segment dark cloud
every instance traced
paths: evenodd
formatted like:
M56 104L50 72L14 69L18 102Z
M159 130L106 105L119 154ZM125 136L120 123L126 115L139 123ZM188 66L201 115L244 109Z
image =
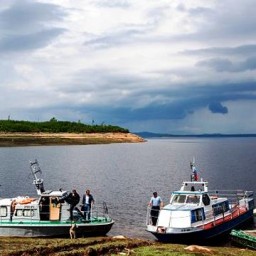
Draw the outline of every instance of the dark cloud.
M228 112L228 108L224 106L219 102L213 102L209 104L209 109L212 113L216 113L227 114Z
M52 29L50 30L46 30L39 32L31 34L25 35L18 35L10 37L5 38L2 40L0 40L0 52L19 51L30 50L34 49L41 48L49 44L52 40L63 32L63 29Z
M196 66L201 67L208 67L213 69L218 72L242 72L248 70L255 70L256 68L256 57L250 57L252 58L248 58L244 61L240 62L231 62L231 61L227 59L219 58L212 59L201 61L196 64Z
M244 70L255 70L256 68L256 56L254 57L248 58L243 64Z
M0 39L0 51L17 51L40 48L45 46L51 42L52 40L65 31L63 28L52 26L52 28L48 27L51 23L62 20L62 19L66 14L61 8L56 5L52 4L47 4L41 3L34 1L24 0L26 1L16 1L6 9L0 12L0 31L2 35Z
M27 29L38 26L42 27L42 26L46 25L46 22L59 21L66 15L63 9L62 9L56 5L52 4L41 3L34 1L25 0L21 1L17 0L8 8L4 10L0 13L0 28L5 29L10 29L14 30L18 32L26 28Z
M207 60L201 61L196 64L196 66L201 67L209 67L219 72L230 71L234 71L234 68L232 62L226 59L211 59Z
M176 85L174 89L166 83L165 86L159 82L147 80L143 84L143 79L129 77L129 80L121 80L120 77L116 77L112 74L103 82L94 80L95 90L100 90L107 87L114 100L108 103L105 101L100 104L85 105L81 104L76 106L76 111L80 111L94 117L95 119L104 121L108 120L112 120L118 123L132 121L165 120L177 120L184 119L189 115L191 115L201 109L209 109L212 114L228 114L228 108L224 106L225 102L234 102L247 100L256 100L256 85L253 81L251 82L238 83L234 84L226 83L198 85L189 86L189 84L181 86ZM132 91L126 96L121 94L123 81L128 83L124 86L129 93L129 86ZM147 83L149 88L141 88L141 85ZM77 85L75 90L73 87L67 92L72 93L72 88L77 92ZM150 102L145 101L143 105L143 99L151 99ZM80 84L80 94L84 89ZM100 77L102 79L106 78L106 74ZM138 101L142 103L141 105L138 105ZM84 80L80 76L81 81ZM98 72L99 74L104 72Z
M210 56L214 55L218 55L223 56L223 55L227 56L230 55L234 56L235 55L246 56L250 56L255 54L256 50L256 44L252 44L250 45L243 45L235 47L217 47L207 48L192 50L186 50L182 52L181 53L181 54L188 55L198 55L196 56L205 55L210 55Z
M246 36L249 40L249 38L254 39L256 34L255 27L256 17L254 14L254 8L251 7L255 4L253 0L246 0L245 4L236 5L231 1L222 1L218 2L214 9L212 14L208 16L205 15L205 24L201 26L196 33L199 39L206 40L209 42L209 40L215 40L221 39L221 42L224 42L223 39L228 40L230 37L233 40L243 40Z

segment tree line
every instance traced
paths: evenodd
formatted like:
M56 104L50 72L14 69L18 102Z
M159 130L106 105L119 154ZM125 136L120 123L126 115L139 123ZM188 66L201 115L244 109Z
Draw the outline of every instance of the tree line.
M62 121L58 121L56 118L52 118L50 121L38 122L23 121L13 120L0 120L0 132L13 132L36 133L40 132L51 133L99 133L112 132L116 133L119 132L124 133L128 133L130 130L117 126L103 124L97 125L99 124L88 125L90 124L84 124L79 121L77 122Z

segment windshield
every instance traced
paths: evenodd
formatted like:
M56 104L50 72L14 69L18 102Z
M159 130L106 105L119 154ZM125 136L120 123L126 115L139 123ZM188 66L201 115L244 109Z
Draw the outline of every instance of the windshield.
M191 204L198 204L200 201L200 196L188 194L177 194L176 196L175 194L171 202L173 204L186 204L184 203Z

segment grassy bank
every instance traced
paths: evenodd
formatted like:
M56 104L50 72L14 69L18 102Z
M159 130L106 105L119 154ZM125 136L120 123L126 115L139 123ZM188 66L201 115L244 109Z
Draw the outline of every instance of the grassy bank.
M89 238L69 239L49 238L45 239L37 238L0 238L0 255L5 256L15 256L42 255L56 256L58 255L65 256L100 255L133 255L150 256L161 255L166 256L170 255L174 256L199 255L217 255L221 256L225 255L230 256L255 256L255 251L246 249L219 247L204 247L206 250L201 249L193 250L185 245L171 244L163 244L161 243L138 239L120 239L109 237L100 237L98 238Z

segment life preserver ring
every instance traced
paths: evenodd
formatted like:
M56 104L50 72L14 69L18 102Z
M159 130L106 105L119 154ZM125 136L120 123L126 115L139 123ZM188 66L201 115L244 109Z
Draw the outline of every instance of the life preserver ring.
M26 198L16 201L17 203L22 204L27 204L32 202L36 200L36 198L28 198L30 197Z

